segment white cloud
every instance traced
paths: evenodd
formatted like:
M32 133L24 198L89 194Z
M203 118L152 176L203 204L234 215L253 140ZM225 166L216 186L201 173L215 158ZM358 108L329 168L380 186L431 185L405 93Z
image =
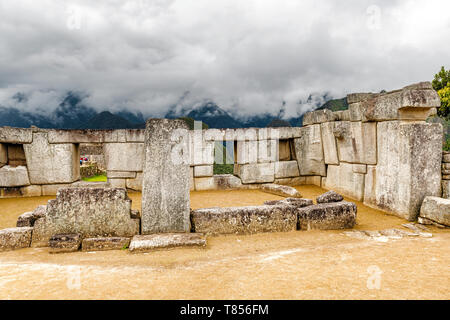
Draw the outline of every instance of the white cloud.
M264 112L276 112L285 100L287 115L294 115L311 107L306 102L308 96L327 92L336 97L343 97L347 92L390 90L415 82L430 80L443 64L449 67L450 37L450 3L446 1L362 1L358 0L338 1L189 0L121 1L49 1L14 0L0 1L0 105L11 105L11 96L18 91L28 93L33 97L19 107L28 109L55 108L55 98L69 90L81 91L90 94L85 102L96 108L120 109L124 107L150 114L161 115L187 92L183 105L210 99L231 112L243 115Z

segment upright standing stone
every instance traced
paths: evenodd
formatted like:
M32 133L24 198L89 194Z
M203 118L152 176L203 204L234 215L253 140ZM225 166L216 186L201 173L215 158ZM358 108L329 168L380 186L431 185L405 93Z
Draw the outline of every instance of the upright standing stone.
M142 198L142 234L177 232L190 232L190 203L189 142L188 124L181 120L157 119L149 119L146 124L145 143L145 157Z

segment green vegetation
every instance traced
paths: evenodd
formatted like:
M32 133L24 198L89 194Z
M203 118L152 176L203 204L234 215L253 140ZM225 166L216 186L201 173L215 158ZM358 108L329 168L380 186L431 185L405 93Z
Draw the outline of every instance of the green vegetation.
M433 89L436 90L440 97L441 103L441 107L437 111L437 117L431 118L429 122L437 122L443 124L444 133L445 139L444 137L443 149L446 151L450 151L450 70L445 70L444 66L442 66L440 71L434 76L432 83Z
M329 109L334 112L335 111L346 110L348 109L348 105L346 97L341 99L335 99L327 101L323 106L318 109Z
M438 110L438 116L446 119L450 119L450 70L446 71L443 65L440 72L436 74L432 83L433 88L437 91L441 99L441 106Z
M81 179L84 181L91 182L107 182L107 178L106 175L98 175L94 176Z
M234 170L234 147L230 147L228 151L227 148L223 143L224 142L216 142L215 147L215 155L216 159L222 159L222 163L214 163L213 172L215 174L233 174Z

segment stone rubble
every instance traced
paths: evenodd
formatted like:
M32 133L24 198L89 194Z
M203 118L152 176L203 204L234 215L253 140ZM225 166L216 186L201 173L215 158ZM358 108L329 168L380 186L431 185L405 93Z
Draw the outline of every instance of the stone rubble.
M309 206L303 208L297 209L299 226L300 230L309 230L314 229L329 230L353 228L356 222L357 208L355 204L350 202L343 201L341 202L325 203Z
M344 200L343 196L339 194L334 191L331 190L321 195L316 198L317 203L324 203L339 202Z
M78 251L80 247L82 239L80 234L56 234L51 237L48 244L50 248L50 253L65 253Z
M276 184L264 184L262 185L261 186L261 191L285 197L301 198L301 195L299 191L293 187Z
M99 237L95 238L87 238L83 239L81 245L82 251L100 251L113 250L117 250L128 249L130 242L130 238L126 237Z
M14 228L9 228L0 230L0 251L5 251L18 249L30 247L31 240L33 228L29 227L18 227Z
M31 212L27 212L19 216L16 225L18 227L33 227L36 220L45 216L47 206L45 205L40 205L42 206L38 206L35 210Z

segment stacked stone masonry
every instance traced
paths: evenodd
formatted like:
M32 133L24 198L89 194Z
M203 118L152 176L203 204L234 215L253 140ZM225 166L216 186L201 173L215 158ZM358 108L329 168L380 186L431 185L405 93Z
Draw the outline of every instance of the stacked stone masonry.
M186 161L189 165L190 190L250 188L254 185L272 183L288 185L312 184L336 191L370 206L390 212L410 220L415 220L419 213L420 206L425 196L449 197L450 166L448 153L442 154L442 125L425 123L429 115L434 114L440 105L439 97L427 81L384 93L356 93L347 95L348 110L340 111L320 110L305 114L302 127L191 130L187 134ZM0 131L0 197L56 194L58 188L80 184L79 157L80 144L102 145L109 186L142 191L145 156L144 146L145 130L46 130L35 128L26 129L3 127ZM231 162L234 166L234 175L214 175L214 164L222 155L217 152L221 143L234 151Z

